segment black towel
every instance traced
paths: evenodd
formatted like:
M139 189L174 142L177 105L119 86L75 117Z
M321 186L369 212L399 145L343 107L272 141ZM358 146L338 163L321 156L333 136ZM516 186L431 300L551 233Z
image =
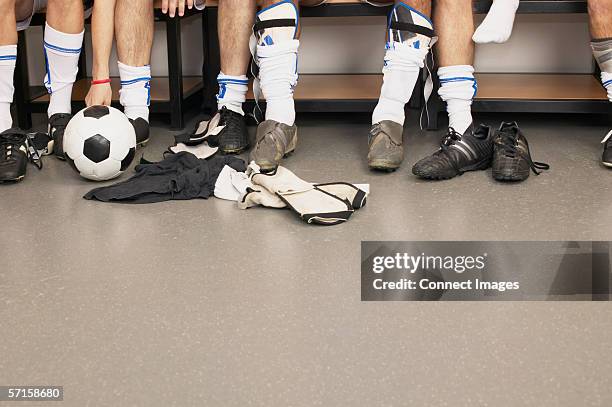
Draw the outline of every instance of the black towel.
M240 172L244 172L246 168L245 161L232 156L213 157L206 160L200 159L188 152L182 152L170 155L158 163L140 164L135 167L136 174L129 179L112 185L93 189L83 197L89 200L95 199L104 202L113 202L137 204L152 203L173 200L184 200L198 198L207 198L213 195L216 181L223 167L227 165Z

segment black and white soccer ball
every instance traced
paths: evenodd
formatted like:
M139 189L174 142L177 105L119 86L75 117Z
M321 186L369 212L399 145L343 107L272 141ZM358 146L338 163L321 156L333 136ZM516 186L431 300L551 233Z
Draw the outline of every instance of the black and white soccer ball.
M78 173L85 178L97 181L109 180L118 176L129 167L135 156L136 142L135 130L127 117L120 111L114 108L106 106L90 106L75 114L68 124L63 137L63 147L67 160Z

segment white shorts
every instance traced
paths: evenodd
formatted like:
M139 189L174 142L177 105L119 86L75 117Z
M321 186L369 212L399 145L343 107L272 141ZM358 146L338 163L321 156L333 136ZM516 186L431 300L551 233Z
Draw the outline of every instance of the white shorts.
M32 14L24 20L17 22L17 32L28 28L31 22L33 15L45 9L47 5L47 0L32 0L33 2ZM85 8L85 18L88 18L91 14L93 6L93 0L82 0Z

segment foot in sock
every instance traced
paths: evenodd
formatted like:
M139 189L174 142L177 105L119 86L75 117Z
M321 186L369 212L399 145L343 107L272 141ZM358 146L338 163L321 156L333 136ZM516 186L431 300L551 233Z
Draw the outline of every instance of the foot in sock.
M10 107L13 100L14 92L14 87L13 83L14 73L16 63L17 49L17 45L6 45L4 46L0 46L0 132L4 131L12 127L12 119Z
M473 41L480 44L489 43L503 43L509 40L512 33L515 17L519 4L519 0L494 0L489 12L482 23L476 30L473 36Z
M442 180L449 179L462 174L467 171L484 170L490 168L493 155L493 134L492 130L489 126L481 125L474 131L471 126L463 135L451 128L443 138L439 150L429 156L424 158L415 164L412 170L413 174L421 178L433 180Z
M473 121L471 110L471 106L478 89L476 80L474 77L474 68L469 65L457 65L438 68L438 76L440 80L440 86L438 93L442 100L446 102L449 121L449 126L461 135L470 127Z
M248 79L246 75L236 76L226 75L221 72L217 78L219 86L219 92L217 96L219 125L223 127L216 136L212 137L208 144L217 144L220 151L224 154L238 154L244 151L248 148L248 136L244 112L242 106L246 99L246 95L248 88Z
M71 114L71 102L72 90L78 71L78 63L83 41L84 32L77 34L70 34L57 31L47 23L44 33L44 51L47 71L44 82L47 89L50 94L50 101L48 111L49 118L57 114Z
M144 146L149 140L150 134L149 117L150 91L151 69L149 65L137 66L128 65L118 61L118 67L121 81L120 98L120 102L124 109L124 112L134 127L136 135L137 146Z

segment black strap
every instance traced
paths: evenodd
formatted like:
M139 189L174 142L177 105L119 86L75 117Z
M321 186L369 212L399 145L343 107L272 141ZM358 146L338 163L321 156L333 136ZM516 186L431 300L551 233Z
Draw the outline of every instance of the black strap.
M273 19L269 20L260 21L256 22L253 27L253 31L256 32L263 30L267 28L284 27L296 27L296 19Z
M410 32L420 34L432 38L436 36L433 30L416 24L393 21L390 24L390 29Z

